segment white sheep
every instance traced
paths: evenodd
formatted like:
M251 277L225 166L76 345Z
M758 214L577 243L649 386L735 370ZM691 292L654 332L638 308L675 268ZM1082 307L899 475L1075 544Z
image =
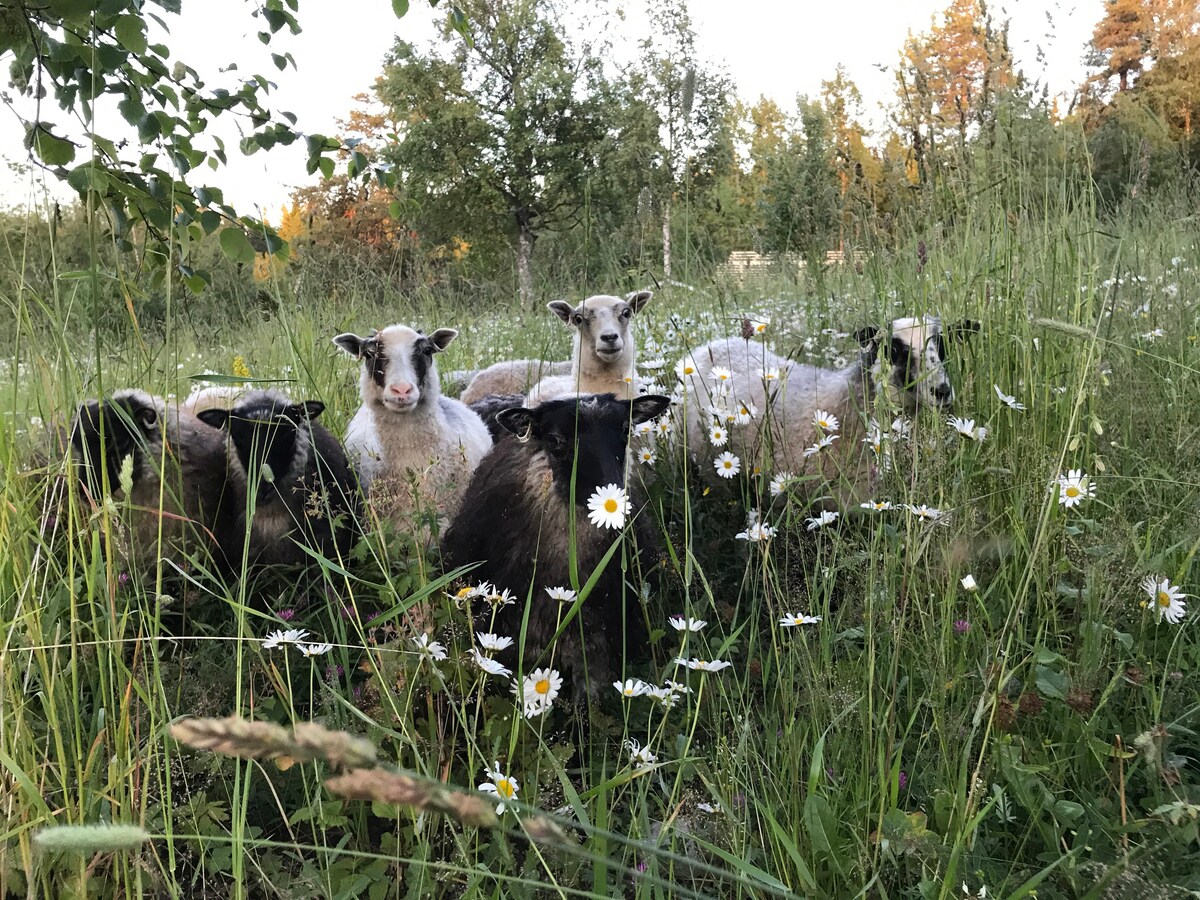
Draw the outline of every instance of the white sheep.
M977 323L965 322L943 328L936 318L905 318L894 321L887 329L864 328L854 334L864 348L858 360L843 369L831 370L782 358L757 341L740 338L718 339L691 352L679 366L683 395L680 412L685 419L689 453L702 463L706 476L717 476L713 461L725 450L738 456L744 469L759 466L776 474L791 473L808 498L846 507L868 499L878 467L875 456L883 451L878 433L872 433L871 418L878 394L883 393L890 405L911 414L923 406L947 409L955 397L945 370L945 336L960 338L979 329Z
M530 390L524 405L532 407L551 399L590 394L612 393L619 399L629 400L637 397L635 365L636 346L630 328L632 317L646 305L653 295L649 290L628 294L625 299L608 295L599 295L587 298L577 308L562 300L549 303L548 308L575 331L571 371L567 374L545 378Z
M549 361L522 359L496 363L479 372L453 372L448 376L451 383L469 382L459 397L465 404L471 405L490 396L526 395L532 387L545 378L569 374L572 368L572 361Z
M348 427L345 442L348 453L357 460L359 476L372 510L380 517L392 520L403 530L427 537L422 519L432 512L444 521L453 515L476 467L492 446L490 434L480 417L460 401L442 396L434 354L445 349L459 333L453 329L439 329L428 335L403 325L393 325L368 337L342 333L333 339L337 346L362 361L360 387L362 405Z

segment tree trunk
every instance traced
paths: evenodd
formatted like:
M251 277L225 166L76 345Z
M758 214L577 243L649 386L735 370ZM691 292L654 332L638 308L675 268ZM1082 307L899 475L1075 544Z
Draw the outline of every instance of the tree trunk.
M522 304L529 306L534 302L534 292L531 260L536 234L528 221L518 218L518 229L516 257L519 294Z
M672 199L669 192L663 203L662 227L663 247L663 277L665 281L671 279L672 264L671 259L671 213Z

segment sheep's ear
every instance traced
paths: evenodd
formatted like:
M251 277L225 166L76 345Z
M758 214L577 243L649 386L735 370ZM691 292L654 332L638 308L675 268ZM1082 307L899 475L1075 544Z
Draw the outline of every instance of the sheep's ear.
M437 351L445 350L448 345L460 334L457 330L449 328L441 328L434 331L429 337Z
M555 300L547 304L547 308L565 323L570 324L572 315L577 311L567 301L559 300Z
M521 439L526 439L533 434L537 416L532 409L517 407L502 410L496 414L495 420L503 428Z
M653 292L646 290L635 292L627 294L625 299L630 305L634 313L638 313L653 297Z
M854 331L852 336L861 346L865 348L872 344L878 342L880 328L877 326L865 326Z
M980 332L981 326L978 321L964 319L959 322L948 324L944 330L946 335L953 340L960 341L965 341L974 335Z
M230 415L230 410L218 408L211 408L200 411L196 416L199 420L212 427L218 429L224 429L227 423Z
M363 346L368 339L356 335L351 333L345 333L337 336L332 339L333 343L345 352L356 358L361 358Z
M306 420L311 421L318 418L325 408L325 404L320 401L312 400L308 400L300 403L294 404L287 408L287 413L290 418L298 422Z
M151 429L157 426L159 419L159 412L152 406L141 406L136 409L135 415L136 423L141 427L147 429Z
M633 425L641 424L657 418L668 410L671 404L670 398L660 395L645 395L630 401L630 419Z

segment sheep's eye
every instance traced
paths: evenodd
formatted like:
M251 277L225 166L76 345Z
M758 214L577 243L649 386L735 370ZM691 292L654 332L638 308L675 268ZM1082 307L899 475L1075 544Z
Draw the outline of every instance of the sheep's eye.
M432 357L434 352L434 348L431 343L427 343L427 344L423 346L422 351L426 356Z
M578 314L572 314L572 323L577 326L582 325L583 321L582 315Z
M626 308L622 313L622 318L627 319L631 318L632 312L631 308Z
M568 442L562 435L554 434L547 435L546 442L548 448L554 455L563 455L568 449Z

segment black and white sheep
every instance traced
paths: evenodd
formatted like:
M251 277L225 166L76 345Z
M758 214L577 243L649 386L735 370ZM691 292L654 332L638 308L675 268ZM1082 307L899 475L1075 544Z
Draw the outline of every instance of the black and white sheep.
M151 568L160 557L182 564L191 553L209 553L222 565L221 543L233 526L234 503L228 491L225 450L221 436L195 417L142 390L118 390L108 399L87 401L78 408L70 429L70 453L79 485L91 503L99 505L107 493L120 506L127 505L129 513L116 535L117 543L135 569Z
M232 560L241 559L244 548L248 563L258 565L289 565L313 561L306 547L329 559L340 560L352 547L357 521L359 491L356 477L338 440L316 420L325 408L320 401L295 402L277 390L249 390L228 408L201 409L198 419L223 434L230 481L236 490L239 525L234 534L247 542L226 550Z
M740 338L718 339L692 351L683 363L681 413L685 416L689 454L703 462L706 476L715 475L710 463L725 449L739 456L744 466L759 465L795 475L811 500L830 496L822 492L831 488L836 505L849 506L869 498L877 469L878 435L871 435L871 419L880 393L886 400L885 406L912 414L920 407L949 408L955 396L945 368L947 337L960 339L979 329L978 323L964 322L944 327L937 318L901 318L884 328L862 328L854 335L863 348L856 362L835 371L782 358L756 341ZM840 420L837 428L823 427L816 419L821 410ZM712 441L713 427L720 429L727 444Z
M667 397L650 395L623 401L608 394L548 401L534 408L515 408L500 412L497 418L508 434L482 462L443 541L443 558L451 567L481 562L471 575L512 591L518 599L530 598L524 660L531 665L547 648L559 621L559 603L546 594L549 588L571 585L571 543L573 539L579 584L586 583L612 545L617 532L592 524L586 502L601 487L625 484L630 428L660 416L671 403ZM580 619L567 627L554 650L554 665L572 674L578 694L587 682L594 687L612 680L619 668L622 651L637 651L644 639L645 622L635 587L625 585L620 557L611 557L581 608ZM646 516L638 516L633 522L643 571L651 570L655 531ZM519 605L499 610L494 629L517 638L524 612ZM635 511L639 498L630 496Z
M344 333L332 339L337 346L362 362L360 382L362 405L348 426L346 448L358 462L359 473L372 510L381 517L393 521L401 530L426 535L422 522L430 514L447 519L453 515L476 467L492 446L492 438L480 417L460 401L442 396L434 355L446 348L459 332L444 327L427 335L403 325L393 325L367 337Z
M633 316L642 310L654 295L649 291L640 291L623 298L607 295L599 295L587 298L575 308L563 300L550 302L547 307L575 331L571 372L545 378L529 391L525 404L531 407L552 399L578 395L610 393L619 398L631 399L637 396L635 363L636 344L630 328Z

